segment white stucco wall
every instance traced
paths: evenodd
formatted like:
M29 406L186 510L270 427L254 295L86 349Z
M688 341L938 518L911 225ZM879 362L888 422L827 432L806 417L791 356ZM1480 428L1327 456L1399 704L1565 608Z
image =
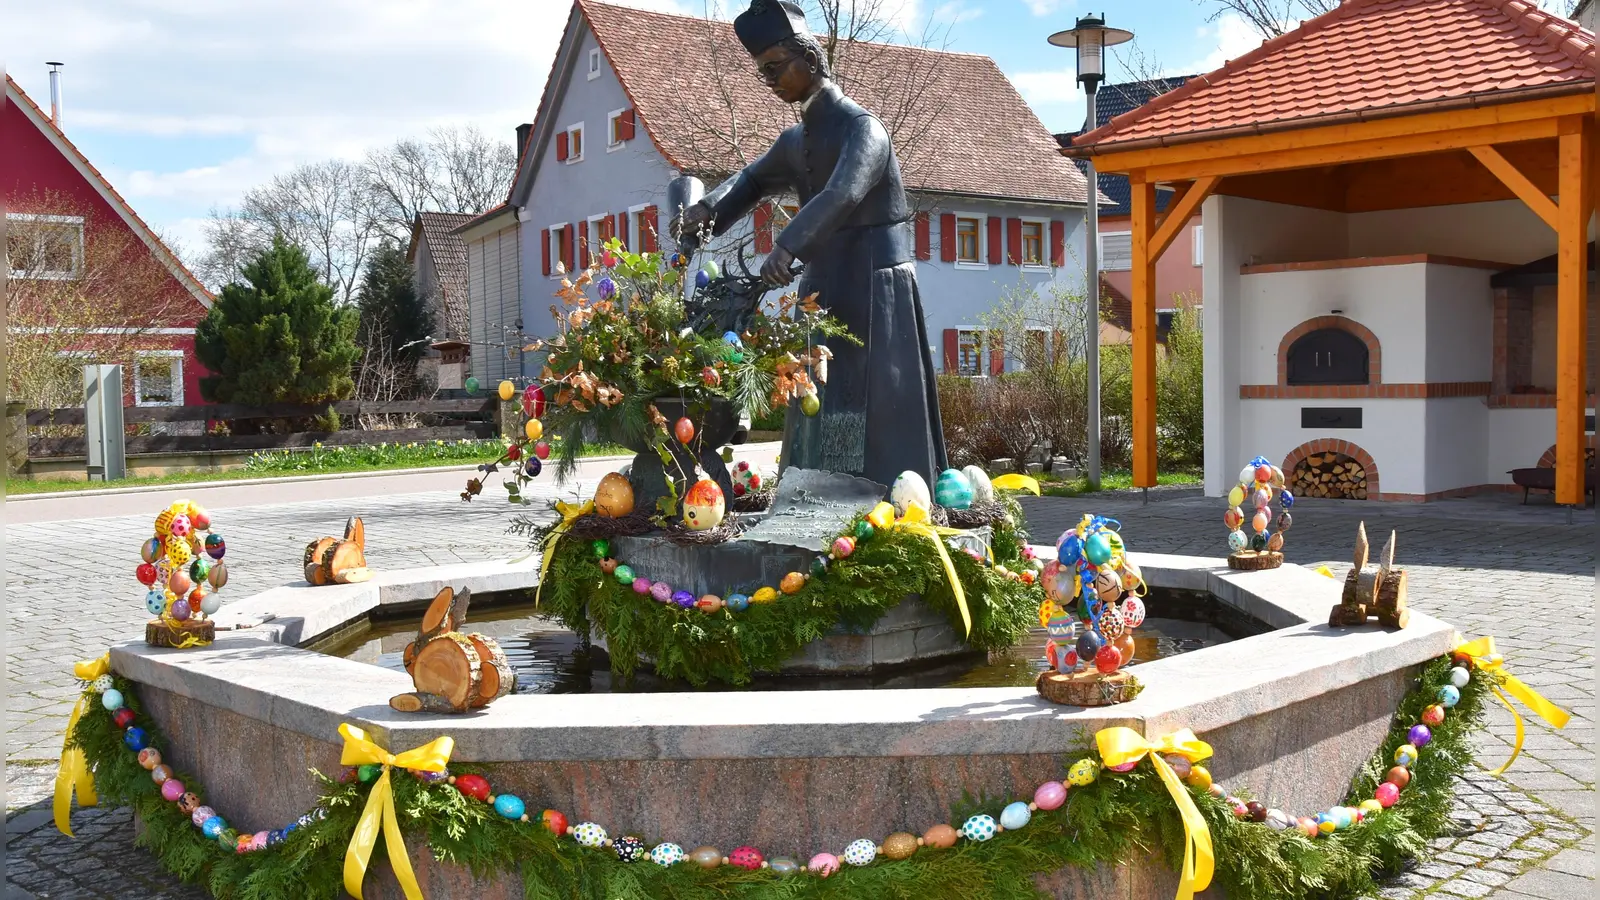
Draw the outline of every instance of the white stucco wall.
M1492 272L1486 269L1439 265L1403 267L1426 270L1425 366L1418 377L1389 377L1390 352L1384 354L1384 381L1465 382L1488 382L1492 380L1493 358L1493 298L1489 283ZM1396 356L1404 357L1412 355L1403 344L1398 346Z
M1557 252L1556 233L1519 200L1500 201L1352 214L1344 217L1348 224L1348 256L1385 256L1424 253L1515 264L1530 262Z
M1426 322L1426 308L1417 300L1425 295L1429 265L1410 265L1264 273L1240 275L1237 295L1241 304L1241 384L1277 384L1277 351L1285 334L1308 319L1332 314L1336 311L1374 332L1383 348L1381 364L1383 381L1397 382L1424 381L1425 363L1421 342ZM1398 351L1391 363L1389 343L1402 340L1415 343L1413 352Z
M1554 409L1492 409L1487 411L1485 435L1486 452L1485 457L1486 483L1511 483L1511 478L1506 473L1512 469L1535 466L1543 453L1553 445L1556 426L1556 414Z

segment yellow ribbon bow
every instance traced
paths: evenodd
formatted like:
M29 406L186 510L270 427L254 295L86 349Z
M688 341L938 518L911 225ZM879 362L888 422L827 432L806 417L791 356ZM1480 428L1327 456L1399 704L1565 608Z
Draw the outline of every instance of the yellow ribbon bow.
M941 535L959 533L959 530L935 526L930 523L928 511L916 503L909 503L905 514L895 523L895 527L926 538L931 542L939 557L957 607L961 615L966 634L970 635L972 621L963 588Z
M1467 655L1479 670L1488 673L1493 692L1512 714L1515 722L1515 741L1511 757L1501 766L1489 774L1500 775L1508 769L1519 755L1524 743L1525 733L1523 720L1502 691L1501 687L1555 728L1563 728L1570 719L1570 714L1555 705L1506 670L1503 657L1498 653L1492 635L1468 642L1462 641L1454 648L1453 653Z
M345 889L353 897L362 900L362 886L380 826L383 830L387 855L394 873L408 900L422 900L423 895L415 877L397 820L389 769L394 767L431 772L444 772L453 748L453 738L442 736L423 746L394 756L369 740L362 729L346 723L340 726L339 731L345 742L341 758L342 766L377 764L384 768L374 784L346 852L343 875Z
M994 488L1005 490L1026 490L1038 496L1042 493L1038 481L1030 476L1013 473L1009 473L994 477L991 483Z
M562 534L569 530L577 519L592 512L594 508L593 500L580 504L556 501L555 508L562 518L546 537L544 543L539 582L536 588L536 606L540 599L548 570L552 562L557 544ZM524 555L513 562L519 562L528 555Z
M74 836L70 826L70 814L75 793L79 806L92 807L98 804L91 773L83 750L71 744L76 725L90 704L90 695L87 691L80 695L71 712L66 730L66 736L54 788L53 812L55 824L62 833L70 837ZM74 675L81 680L91 682L111 671L108 652L98 659L81 661L74 665Z
M1178 900L1189 900L1209 886L1214 870L1214 854L1209 830L1187 790L1163 756L1179 755L1193 763L1210 757L1213 749L1186 728L1163 736L1152 743L1130 728L1118 726L1101 730L1096 735L1096 742L1105 767L1118 767L1148 756L1174 800L1186 831L1185 852L1177 896Z

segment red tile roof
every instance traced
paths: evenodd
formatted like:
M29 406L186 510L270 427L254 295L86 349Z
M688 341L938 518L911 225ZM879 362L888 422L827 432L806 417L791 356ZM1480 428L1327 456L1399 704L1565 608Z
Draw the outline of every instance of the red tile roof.
M1087 199L1087 182L1077 167L1060 156L1057 142L990 57L888 44L865 44L841 60L835 75L845 91L869 110L907 110L898 117L885 114L885 122L894 136L908 187L931 192L1083 204ZM650 12L588 0L576 0L653 141L676 169L722 175L763 153L782 129L795 122L795 114L764 87L728 22ZM731 107L738 112L738 142L726 140Z
M1537 9L1530 0L1347 0L1340 7L1262 45L1243 56L1075 139L1073 147L1096 145L1104 151L1128 142L1178 142L1203 139L1231 130L1312 125L1318 118L1383 110L1397 112L1427 104L1482 102L1537 91L1592 90L1596 63L1595 36L1575 24Z
M426 244L434 266L446 313L459 312L465 314L468 302L468 258L466 242L454 231L477 217L473 214L423 211L418 213L413 226L411 245L408 249L408 261L414 263L419 244Z
M104 176L11 77L6 75L7 96L19 102L24 112L42 130L68 153L81 168L88 173L92 182L101 192L108 203L121 214L157 257L172 273L175 278L207 309L213 304L214 297L155 232L133 209Z

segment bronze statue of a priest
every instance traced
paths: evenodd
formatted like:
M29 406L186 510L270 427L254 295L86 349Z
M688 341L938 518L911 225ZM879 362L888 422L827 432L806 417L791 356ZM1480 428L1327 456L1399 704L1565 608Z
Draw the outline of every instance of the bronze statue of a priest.
M683 232L722 234L745 217L765 197L798 195L800 209L780 232L762 267L762 277L773 286L789 285L795 260L804 263L797 291L802 296L817 293L817 302L849 327L865 346L834 344L828 383L820 388L821 413L803 417L793 404L786 423L782 465L856 474L889 486L902 471L916 471L931 483L947 464L929 343L916 280L911 213L890 137L880 119L844 95L832 79L825 53L806 25L803 11L786 0L756 0L734 20L735 33L754 61L761 79L784 103L799 104L801 122L785 130L766 153L682 213Z

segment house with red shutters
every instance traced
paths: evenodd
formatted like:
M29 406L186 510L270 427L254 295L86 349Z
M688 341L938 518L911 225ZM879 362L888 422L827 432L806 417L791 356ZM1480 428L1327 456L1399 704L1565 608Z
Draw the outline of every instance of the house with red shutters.
M11 350L8 395L27 402L82 403L78 362L122 363L127 405L176 406L204 403L197 386L203 371L194 354L195 325L204 317L214 298L65 134L58 100L47 115L8 75L5 106L0 109L0 194L4 199L8 280L8 325ZM52 359L58 361L49 390L37 380Z
M631 249L657 250L668 223L666 185L680 174L694 175L712 187L765 150L796 115L762 85L728 22L638 10L591 0L575 0L533 123L518 129L519 166L506 203L456 229L467 245L474 374L484 381L533 374L533 362L518 351L515 334L543 335L555 326L548 312L561 270L586 267L604 242L614 237ZM990 57L893 45L865 45L840 60L835 76L847 93L888 120L914 207L918 275L933 357L945 372L979 376L1015 369L1029 356L1024 346L1008 346L984 333L985 316L1006 290L1029 286L1048 296L1051 283L1083 293L1082 242L1088 183ZM798 202L777 197L709 249L725 271L745 253L753 271ZM1043 324L1027 332L1035 348L1056 348L1058 341Z

